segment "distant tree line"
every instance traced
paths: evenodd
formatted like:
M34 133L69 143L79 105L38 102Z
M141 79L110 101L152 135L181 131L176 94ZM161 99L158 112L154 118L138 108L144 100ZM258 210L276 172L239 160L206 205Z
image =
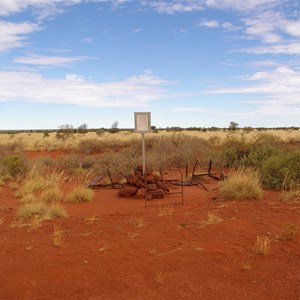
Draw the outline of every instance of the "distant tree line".
M56 131L56 138L64 140L76 133L80 133L95 132L100 135L106 132L112 133L116 133L122 131L129 131L134 132L134 129L130 128L119 128L119 121L114 121L110 128L89 128L87 123L82 124L76 128L71 124L63 124L58 127L58 129L51 129L17 130L0 130L0 134L31 133L43 133L45 138L51 133ZM213 126L209 127L181 127L177 126L165 127L166 128L161 127L151 126L152 131L156 133L163 130L170 132L193 131L209 132L220 131L230 131L232 132L240 130L247 132L255 130L259 131L270 130L299 130L300 128L295 126L287 127L255 127L247 126L240 128L238 122L231 121L228 127L217 127Z

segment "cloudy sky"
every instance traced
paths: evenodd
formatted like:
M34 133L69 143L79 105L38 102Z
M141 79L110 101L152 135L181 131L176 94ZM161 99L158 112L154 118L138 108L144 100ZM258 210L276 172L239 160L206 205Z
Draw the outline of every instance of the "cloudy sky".
M87 122L89 128L109 127L117 120L120 128L133 128L135 111L152 112L152 125L159 127L175 126L188 127L228 127L230 121L238 122L241 127L247 126L260 127L300 126L300 0L75 0L0 0L0 129L45 129L56 128L63 124L71 124L75 127Z

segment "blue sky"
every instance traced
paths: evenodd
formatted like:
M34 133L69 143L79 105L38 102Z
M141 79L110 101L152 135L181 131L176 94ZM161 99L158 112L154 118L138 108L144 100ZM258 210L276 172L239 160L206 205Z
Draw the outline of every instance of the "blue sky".
M238 122L240 126L265 127L300 126L300 1L293 0L147 0L0 0L0 129L54 129L63 124L72 124L75 128L86 122L89 128L110 127L117 119L120 128L133 128L135 111L151 111L153 125L160 127L174 126L189 127L228 127L230 121Z

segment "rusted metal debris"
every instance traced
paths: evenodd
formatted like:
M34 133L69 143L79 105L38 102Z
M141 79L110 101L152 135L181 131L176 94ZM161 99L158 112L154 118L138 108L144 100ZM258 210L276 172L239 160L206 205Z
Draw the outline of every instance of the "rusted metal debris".
M198 184L203 187L206 191L210 191L209 190L200 180L201 177L203 176L207 176L213 179L220 181L225 179L223 172L218 176L212 173L211 172L212 164L212 160L210 159L207 173L201 173L199 174L195 173L196 168L200 161L196 160L192 173L192 181L196 182Z
M109 168L107 168L107 174L106 179L109 179L109 182L104 182L104 176L98 176L86 185L87 187L93 189L108 187L110 186L115 189L127 189L124 194L129 194L129 192L135 195L138 190L139 189L143 188L145 191L138 193L137 198L146 198L153 194L155 198L163 197L163 194L171 192L166 189L165 183L177 186L189 186L200 185L204 190L209 191L209 189L200 181L201 177L206 176L216 180L224 180L225 177L222 171L219 177L211 172L212 166L212 160L209 161L208 169L206 173L196 173L196 169L200 161L196 160L193 168L191 180L184 181L181 170L179 170L180 174L180 179L169 179L163 178L162 172L160 172L160 176L155 175L151 172L144 177L139 169L135 170L134 174L130 174L126 179L126 183L122 184L118 182L114 182L110 172ZM158 184L159 195L156 195L155 190L151 191L153 184ZM134 191L129 191L135 184L131 181L136 181L140 183L135 187L138 188ZM188 174L188 167L186 164L186 178ZM183 195L183 191L179 192ZM119 193L122 195L122 192Z

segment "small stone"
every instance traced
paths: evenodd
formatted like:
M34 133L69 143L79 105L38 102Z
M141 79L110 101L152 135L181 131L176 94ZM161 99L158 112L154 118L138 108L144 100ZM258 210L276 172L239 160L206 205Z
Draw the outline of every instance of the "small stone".
M146 197L146 189L144 188L139 188L135 195L135 198L138 199L142 199Z
M157 185L154 183L149 184L147 186L147 190L149 191L153 191L157 189Z
M139 179L136 175L132 174L129 174L126 179L127 179L127 183L133 186L135 186L139 180Z
M146 183L144 182L140 179L137 183L136 186L139 188L146 188Z
M158 189L156 190L151 192L151 193L153 197L153 199L163 199L164 197L164 193L163 189Z
M147 175L145 179L145 180L148 184L155 183L156 179L155 181L155 176L151 174L149 175Z

